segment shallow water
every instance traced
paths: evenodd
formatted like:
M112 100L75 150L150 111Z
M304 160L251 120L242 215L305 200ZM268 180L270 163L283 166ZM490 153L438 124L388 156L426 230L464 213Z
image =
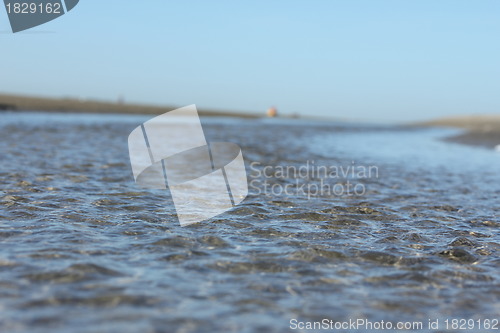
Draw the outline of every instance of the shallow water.
M327 318L337 321L363 318L374 321L423 321L451 318L500 319L500 200L499 153L440 141L451 130L369 126L285 120L250 120L215 118L203 120L208 141L231 141L241 146L249 172L250 194L240 206L210 221L180 228L171 200L166 191L144 190L135 185L129 165L127 134L150 117L107 115L65 115L34 113L2 113L0 117L0 332L256 332L290 332L290 320L311 321ZM298 170L305 165L332 167L376 167L377 175L337 177L327 174L279 174L280 167ZM363 189L363 193L315 192L321 184L342 190L348 181ZM264 191L264 184L274 186L275 192ZM276 193L287 186L288 193Z

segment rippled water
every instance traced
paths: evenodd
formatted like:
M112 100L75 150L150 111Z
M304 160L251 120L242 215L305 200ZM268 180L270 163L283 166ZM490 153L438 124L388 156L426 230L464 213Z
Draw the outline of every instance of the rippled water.
M211 221L181 228L167 192L140 189L135 185L129 165L127 139L129 132L150 117L138 116L61 115L37 113L0 113L0 332L288 332L291 320L312 321L327 318L337 321L361 318L390 321L426 321L430 318L498 318L500 314L500 179L498 172L500 153L440 141L451 131L348 125L285 120L204 119L204 125L208 140L234 142L241 146L252 182L251 194L241 205ZM324 178L312 175L293 177L276 174L279 166L299 168L309 162L324 166L377 166L377 177L329 177L329 184L344 184L350 180L366 189L362 195L299 192L300 185L319 185ZM292 193L278 195L261 190L265 181L281 189L288 184Z

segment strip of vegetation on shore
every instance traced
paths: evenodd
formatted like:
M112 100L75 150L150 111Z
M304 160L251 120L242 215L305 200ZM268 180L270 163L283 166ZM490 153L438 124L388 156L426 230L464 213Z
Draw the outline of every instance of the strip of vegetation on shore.
M111 113L134 114L161 114L177 108L176 106L158 106L134 104L128 104L117 102L116 103L90 100L86 100L71 98L63 98L59 99L53 98L34 97L5 94L0 94L0 111L38 111L51 112L74 113ZM201 109L199 111L200 116L217 116L247 118L259 118L258 114Z

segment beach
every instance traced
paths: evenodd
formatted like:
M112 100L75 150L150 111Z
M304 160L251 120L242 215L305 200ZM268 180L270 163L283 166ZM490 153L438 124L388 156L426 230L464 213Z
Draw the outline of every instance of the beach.
M307 120L201 117L208 142L231 142L240 145L248 173L249 195L238 207L207 221L181 228L168 191L142 189L134 183L126 144L129 132L152 117L144 115L92 114L68 114L37 112L0 112L0 221L0 305L1 309L0 332L105 332L290 332L327 319L326 324L363 320L357 331L369 331L369 323L411 324L419 332L454 331L444 325L454 319L473 319L475 324L498 319L500 311L500 235L498 154L490 148L450 143L446 139L464 134L457 128L366 125ZM438 320L439 330L428 328Z
M498 95L500 60L500 1L259 1L192 2L172 1L5 1L0 31L2 50L0 93L0 333L304 333L337 332L500 333L500 103Z

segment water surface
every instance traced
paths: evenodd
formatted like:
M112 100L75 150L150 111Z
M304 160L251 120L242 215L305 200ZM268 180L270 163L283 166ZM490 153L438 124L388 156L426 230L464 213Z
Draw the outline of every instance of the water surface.
M65 115L37 113L1 113L0 124L0 332L289 332L290 320L312 321L327 318L338 321L361 318L390 321L426 321L430 318L498 318L500 313L500 195L498 169L500 153L441 141L451 130L406 128L282 120L255 120L212 118L203 120L208 140L236 142L242 149L251 181L255 181L250 195L240 206L208 222L180 228L167 191L142 190L135 185L128 161L127 134L150 117L111 115ZM292 166L299 168L309 162L324 166L377 166L377 178L268 177L260 173L265 167ZM294 192L300 185L319 185L322 180L332 184L344 184L349 180L367 189L362 195L343 195ZM291 188L292 195L266 195L258 185L266 183Z

